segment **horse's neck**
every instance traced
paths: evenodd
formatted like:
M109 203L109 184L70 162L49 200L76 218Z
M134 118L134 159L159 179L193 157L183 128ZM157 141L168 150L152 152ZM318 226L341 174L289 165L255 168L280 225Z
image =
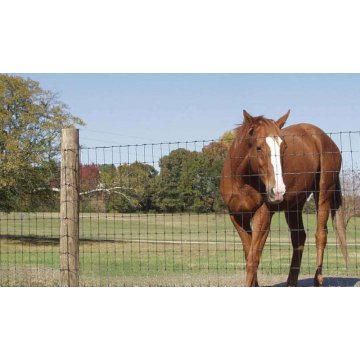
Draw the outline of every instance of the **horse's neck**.
M242 155L234 158L233 166L232 171L233 174L236 174L236 178L239 185L242 186L246 185L246 183L243 177L250 174L250 160L248 154L245 155ZM241 152L239 148L239 153L244 153L246 152ZM236 152L237 148L236 150L235 148L235 154Z
M239 160L236 165L236 174L240 176L241 177L249 174L250 172L250 162L248 156L247 156L242 159L239 159Z
M249 187L256 191L260 190L258 185L259 183L257 176L258 174L252 172L250 165L250 157L248 151L247 144L242 142L238 142L234 147L232 153L235 154L239 154L236 157L235 155L232 169L232 173L235 174L236 181L240 187Z

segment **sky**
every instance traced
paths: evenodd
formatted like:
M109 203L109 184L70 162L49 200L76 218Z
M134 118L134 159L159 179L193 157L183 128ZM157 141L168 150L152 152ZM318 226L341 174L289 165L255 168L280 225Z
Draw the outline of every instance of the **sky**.
M292 109L287 125L303 122L313 123L327 132L333 132L360 129L360 74L66 74L32 74L18 75L38 81L42 88L58 93L60 100L69 106L71 113L85 120L86 126L80 130L80 142L83 147L103 146L216 139L226 131L232 129L242 121L242 110L245 109L253 115L264 115L271 119L277 119L289 109Z

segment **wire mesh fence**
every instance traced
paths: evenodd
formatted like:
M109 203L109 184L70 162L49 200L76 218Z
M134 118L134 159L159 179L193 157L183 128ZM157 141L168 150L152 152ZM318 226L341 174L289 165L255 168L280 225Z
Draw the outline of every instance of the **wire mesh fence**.
M246 264L242 243L232 223L220 192L221 171L231 141L223 140L173 142L167 143L123 145L80 149L80 263L79 273L81 286L244 286ZM10 211L0 213L0 265L2 286L58 286L60 274L59 245L59 220L60 153L54 156L55 169L46 179L47 186L37 187L17 194L15 207ZM323 272L325 276L341 279L357 279L359 272L358 218L360 211L360 170L358 161L360 150L360 131L329 134L341 150L343 161L341 179L344 202L349 261L346 266L333 230L330 225L324 260ZM262 285L273 285L285 283L292 254L290 234L283 212L276 212L272 219L270 232L262 254L258 275ZM309 197L303 211L304 224L307 236L301 269L301 278L313 277L316 266L316 211L313 197Z

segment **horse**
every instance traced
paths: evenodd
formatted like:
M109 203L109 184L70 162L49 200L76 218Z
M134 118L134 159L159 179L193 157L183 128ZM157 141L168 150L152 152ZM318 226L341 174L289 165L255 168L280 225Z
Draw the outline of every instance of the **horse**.
M324 131L314 125L305 123L284 127L291 110L275 121L261 116L253 116L243 110L244 119L242 124L235 129L235 136L223 165L220 188L222 197L228 208L231 220L242 241L246 264L246 286L258 286L257 271L263 249L268 236L272 217L275 212L284 211L287 224L289 228L293 250L287 282L287 286L297 286L306 235L303 222L302 211L307 199L313 194L316 207L316 269L314 277L314 286L323 286L324 280L322 273L323 260L327 239L327 224L330 213L342 253L347 264L346 231L342 207L341 185L339 176L342 160L341 154L336 144Z

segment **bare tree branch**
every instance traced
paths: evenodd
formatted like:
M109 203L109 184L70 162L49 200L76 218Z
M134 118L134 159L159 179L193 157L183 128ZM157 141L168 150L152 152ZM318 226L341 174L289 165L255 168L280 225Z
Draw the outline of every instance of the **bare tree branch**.
M132 190L136 192L136 189L132 188L117 186L116 187L108 188L98 188L91 190L79 193L80 196L89 195L95 193L104 192L109 194L114 193L118 194L122 196L133 206L134 206L134 204L132 200L126 195L122 192L115 190L123 189L128 190ZM33 192L49 190L55 192L60 192L60 188L50 188L42 187L34 190Z

